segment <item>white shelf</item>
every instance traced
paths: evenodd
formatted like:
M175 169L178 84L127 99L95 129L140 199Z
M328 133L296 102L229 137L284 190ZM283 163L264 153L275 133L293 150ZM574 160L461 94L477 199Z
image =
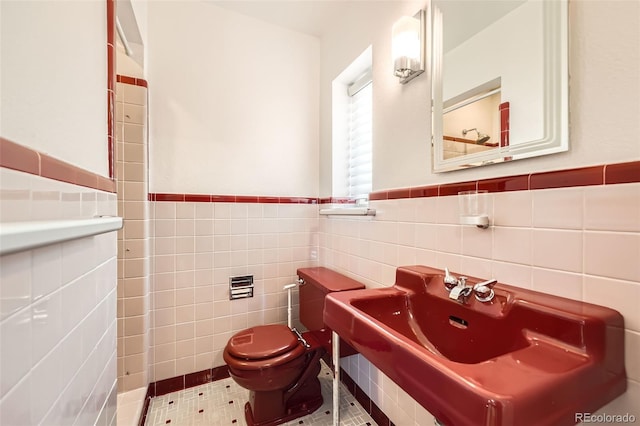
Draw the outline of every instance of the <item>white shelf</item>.
M122 217L106 216L87 219L39 221L17 222L7 222L0 224L0 255L8 254L28 250L47 245L110 232L121 229L123 225Z

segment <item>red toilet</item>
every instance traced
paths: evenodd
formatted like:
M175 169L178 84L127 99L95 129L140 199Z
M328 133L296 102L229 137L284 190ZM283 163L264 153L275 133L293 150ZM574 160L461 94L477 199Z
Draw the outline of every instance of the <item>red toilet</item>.
M245 418L249 426L268 426L280 424L311 413L321 406L323 402L318 375L320 371L320 359L331 347L331 330L325 327L322 319L325 295L331 292L362 289L364 285L345 276L323 267L297 269L297 274L302 280L299 289L300 320L309 331L302 334L302 341L288 326L279 324L258 326L241 331L232 336L224 350L223 357L228 366L230 375L236 383L250 391L250 398L245 407ZM343 343L341 357L352 354L356 352Z

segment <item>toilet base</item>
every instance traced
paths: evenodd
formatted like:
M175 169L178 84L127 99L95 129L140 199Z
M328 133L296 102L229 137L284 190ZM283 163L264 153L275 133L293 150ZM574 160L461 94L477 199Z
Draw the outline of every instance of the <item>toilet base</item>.
M306 415L310 414L319 408L323 402L321 391L320 381L316 376L304 382L306 383L285 403L282 402L283 394L271 392L258 392L252 391L250 395L250 401L245 404L245 419L248 426L275 426Z

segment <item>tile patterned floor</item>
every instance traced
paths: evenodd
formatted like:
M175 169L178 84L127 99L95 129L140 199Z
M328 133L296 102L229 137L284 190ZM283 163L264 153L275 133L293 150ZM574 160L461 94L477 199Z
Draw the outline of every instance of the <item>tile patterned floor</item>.
M244 405L248 399L249 391L237 385L230 377L222 380L157 397L152 399L149 408L146 419L145 426L194 426L199 425L208 426L221 425L246 426L244 415ZM324 402L322 406L312 414L296 419L285 424L286 426L301 425L328 426L332 425L332 377L331 370L322 362L322 369L319 375ZM341 385L340 417L341 426L372 426L376 425L372 418L368 415L344 386Z

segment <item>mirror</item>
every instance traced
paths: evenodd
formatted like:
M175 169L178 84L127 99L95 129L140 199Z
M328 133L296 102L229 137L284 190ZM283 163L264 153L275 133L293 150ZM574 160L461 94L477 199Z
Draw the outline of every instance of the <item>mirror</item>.
M432 171L437 172L450 171L560 152L568 150L568 32L567 1L510 0L433 0L431 22L431 59L433 86L432 95Z

